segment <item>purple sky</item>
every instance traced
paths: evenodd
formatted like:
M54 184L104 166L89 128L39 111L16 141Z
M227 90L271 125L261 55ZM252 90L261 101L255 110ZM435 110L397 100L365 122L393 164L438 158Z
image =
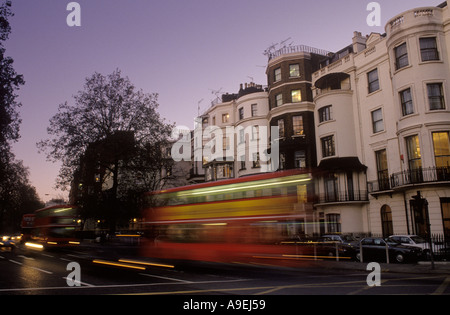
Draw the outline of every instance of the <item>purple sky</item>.
M366 24L368 0L345 0L341 1L319 0L312 1L290 0L269 1L265 0L82 0L77 1L81 6L82 27L69 27L66 23L68 0L13 0L12 34L6 44L7 54L15 60L14 66L17 72L24 75L26 83L19 92L22 118L21 139L14 147L17 158L30 168L30 178L44 202L61 194L53 188L60 165L47 162L44 154L38 154L35 143L47 137L46 129L50 118L55 114L60 103L73 101L72 96L83 87L84 79L96 72L110 75L117 67L138 87L149 93L159 93L160 114L169 121L193 128L193 120L197 113L197 103L202 99L201 108L203 112L215 97L210 90L221 90L225 92L237 92L241 83L250 82L252 77L256 83L266 84L265 67L267 59L262 53L269 45L289 38L296 45L303 44L331 51L336 51L350 44L354 31L384 33L384 26L389 19L404 11L421 6L436 6L444 0L380 0L382 19L382 27L370 27Z

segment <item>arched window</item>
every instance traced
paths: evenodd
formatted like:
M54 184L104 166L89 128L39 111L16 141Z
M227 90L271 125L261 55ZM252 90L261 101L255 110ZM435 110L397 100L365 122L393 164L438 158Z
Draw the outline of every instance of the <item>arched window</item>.
M393 231L392 214L391 208L387 205L383 205L381 208L381 217L382 229L383 237L389 237L387 236L393 235Z

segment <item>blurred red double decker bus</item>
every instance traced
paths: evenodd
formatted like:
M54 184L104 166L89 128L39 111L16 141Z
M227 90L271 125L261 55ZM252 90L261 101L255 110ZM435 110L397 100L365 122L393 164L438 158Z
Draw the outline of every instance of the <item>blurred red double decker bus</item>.
M145 237L142 243L141 252L143 256L155 258L223 262L244 261L249 258L259 255L279 255L296 253L292 246L279 245L284 241L302 233L309 221L308 192L312 183L310 173L299 170L292 170L251 176L170 189L146 194L148 205L144 212Z
M80 244L77 234L80 229L80 221L78 217L78 211L77 207L68 205L57 205L38 210L37 210L32 214L23 215L22 226L22 242L26 247L38 249L76 245Z

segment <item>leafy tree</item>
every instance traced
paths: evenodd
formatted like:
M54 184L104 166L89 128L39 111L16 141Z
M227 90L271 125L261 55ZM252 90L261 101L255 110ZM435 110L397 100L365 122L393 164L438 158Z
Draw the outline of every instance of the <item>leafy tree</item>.
M173 126L166 123L160 116L158 112L157 94L146 94L141 90L137 90L127 77L123 77L120 70L117 70L107 76L97 73L86 79L84 89L75 95L73 105L66 102L60 105L58 113L50 119L50 125L47 130L52 137L37 144L40 150L47 153L49 159L55 161L61 161L62 165L57 183L61 189L66 189L73 184L76 178L82 185L89 184L97 175L101 175L95 180L103 198L95 198L98 205L107 205L110 217L110 224L114 224L122 206L122 201L128 197L128 192L145 189L151 186L144 187L139 180L126 180L140 172L146 173L152 167L159 167L161 160L155 159L153 153L159 151L162 145L168 141ZM100 193L92 186L90 190L91 196ZM155 182L162 179L154 177ZM98 169L93 173L92 168Z

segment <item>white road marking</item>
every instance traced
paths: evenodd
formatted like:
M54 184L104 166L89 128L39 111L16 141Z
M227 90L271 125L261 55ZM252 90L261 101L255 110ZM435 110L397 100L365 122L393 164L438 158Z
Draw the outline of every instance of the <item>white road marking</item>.
M85 286L90 287L95 287L95 285L90 284L76 280L72 280L72 279L70 280L76 283L78 283ZM66 280L67 280L67 277L61 277Z
M139 273L139 274L144 276L158 278L168 280L180 282L187 283L193 283L192 281L188 281L174 278L159 276L149 274Z
M78 287L68 287L70 286L62 287L50 287L28 288L18 288L4 289L0 289L0 292L8 292L31 291L55 290L68 289L81 289L114 288L138 287L155 286L179 285L189 284L180 282L178 283L160 283L140 284L136 284L114 285L101 285L90 287L86 286ZM240 279L236 280L212 281L189 282L192 284L205 284L226 283L241 282L245 281L249 281L249 279Z

